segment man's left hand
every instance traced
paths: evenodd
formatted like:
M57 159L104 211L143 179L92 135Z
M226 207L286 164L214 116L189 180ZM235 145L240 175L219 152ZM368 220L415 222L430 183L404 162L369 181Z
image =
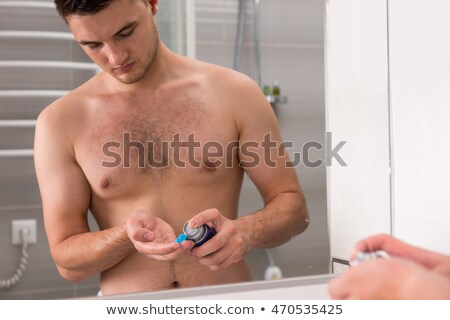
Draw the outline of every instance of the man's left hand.
M193 217L189 222L189 226L193 228L206 224L216 231L216 235L207 241L199 247L192 249L192 254L199 258L199 262L214 271L225 268L242 260L249 250L249 241L246 235L241 233L235 220L231 220L225 217L216 209L208 209Z

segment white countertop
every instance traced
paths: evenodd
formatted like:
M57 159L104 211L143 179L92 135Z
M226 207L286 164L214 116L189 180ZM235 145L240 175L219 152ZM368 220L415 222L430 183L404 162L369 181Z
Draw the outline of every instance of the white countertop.
M241 300L245 299L252 300L273 300L277 299L284 300L318 300L329 299L327 291L327 283L335 276L328 274L324 275L288 278L279 280L267 281L258 281L228 285L210 286L181 289L175 289L153 292L149 292L107 296L101 297L93 297L90 299L109 300Z

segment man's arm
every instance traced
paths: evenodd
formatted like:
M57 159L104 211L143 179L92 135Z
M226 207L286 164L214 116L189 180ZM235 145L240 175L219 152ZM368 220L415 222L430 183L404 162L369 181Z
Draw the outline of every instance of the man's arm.
M36 171L42 200L45 226L51 253L61 275L66 279L73 282L77 282L108 269L115 265L131 252L136 251L128 237L125 225L120 225L106 230L95 232L90 232L87 220L87 214L91 198L90 187L81 169L76 162L72 144L67 133L70 126L67 122L72 120L62 116L61 105L59 110L56 105L52 105L41 113L37 121L34 150Z
M240 149L240 159L245 170L258 189L264 201L264 208L256 212L244 216L237 221L242 233L247 234L249 239L250 248L262 248L278 246L286 242L296 235L304 231L309 226L309 218L303 193L298 182L295 169L290 166L290 159L282 145L282 140L277 121L272 108L259 88L251 81L244 81L241 104L237 110L238 116L236 120L239 133ZM251 145L254 141L258 143L258 147L246 150L245 145ZM259 159L258 165L253 164L254 159Z
M282 145L281 136L275 116L270 105L256 84L245 76L241 75L233 78L233 88L229 88L229 92L233 92L232 104L235 116L236 125L239 136L240 150L239 157L245 170L258 189L264 200L264 208L256 212L248 214L236 220L225 219L217 209L210 209L200 213L191 219L190 226L194 227L207 222L218 231L217 235L200 247L193 250L194 255L200 257L200 262L214 270L226 267L241 260L250 249L257 248L264 248L277 246L286 242L296 235L304 231L309 226L309 218L304 197L297 179L295 169L289 166L290 160Z

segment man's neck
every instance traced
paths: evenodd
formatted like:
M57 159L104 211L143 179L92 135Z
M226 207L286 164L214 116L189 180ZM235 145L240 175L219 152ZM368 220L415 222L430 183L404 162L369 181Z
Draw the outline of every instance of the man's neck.
M157 56L153 64L141 80L131 84L126 84L121 82L108 74L103 75L107 78L104 80L110 84L115 90L125 92L136 92L144 89L148 92L150 90L156 90L163 85L178 77L183 63L182 58L170 50L162 43L160 43Z

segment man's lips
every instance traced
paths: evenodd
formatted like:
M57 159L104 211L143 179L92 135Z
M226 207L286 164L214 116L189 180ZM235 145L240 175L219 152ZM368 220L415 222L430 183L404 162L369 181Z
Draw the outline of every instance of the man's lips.
M133 62L131 63L130 63L126 65L119 67L114 68L113 70L119 73L125 73L130 71L133 67L135 63Z

